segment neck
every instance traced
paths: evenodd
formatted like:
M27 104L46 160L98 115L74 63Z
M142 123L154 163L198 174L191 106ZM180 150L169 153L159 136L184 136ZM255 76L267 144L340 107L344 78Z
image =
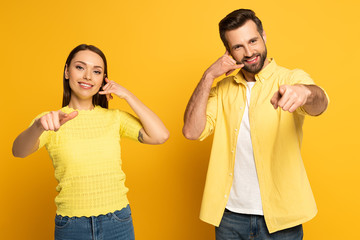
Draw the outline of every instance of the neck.
M242 72L244 77L247 82L254 82L256 81L255 76L258 73L251 73L243 69L241 69L241 73ZM262 70L270 63L268 59L267 58L264 62L264 64L262 68L259 72Z
M69 106L71 108L81 110L90 110L94 109L94 105L92 103L92 98L90 99L79 99L72 96L71 97L68 107Z
M241 71L244 77L247 82L253 82L257 81L255 79L255 74L253 73L251 73L247 71L242 69Z

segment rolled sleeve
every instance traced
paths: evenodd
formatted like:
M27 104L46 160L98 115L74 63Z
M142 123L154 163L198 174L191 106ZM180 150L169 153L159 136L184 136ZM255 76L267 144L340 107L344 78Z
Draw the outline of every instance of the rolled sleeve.
M207 105L206 114L206 123L205 127L198 140L202 141L205 139L214 132L215 127L216 123L217 111L217 87L213 87L210 92L208 101Z
M328 95L325 90L321 87L315 84L315 83L309 74L308 74L302 70L298 69L296 69L292 71L292 75L291 75L289 84L293 85L297 84L310 85L315 85L319 87L324 93L327 99L328 103L330 102ZM305 115L309 115L302 106L298 108L297 107L296 111L298 114Z

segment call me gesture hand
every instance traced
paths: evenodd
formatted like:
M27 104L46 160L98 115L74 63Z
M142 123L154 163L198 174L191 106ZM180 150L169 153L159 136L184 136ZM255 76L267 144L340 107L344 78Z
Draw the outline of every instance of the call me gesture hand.
M123 99L127 100L126 99L129 95L130 92L126 89L117 83L108 79L109 78L105 78L105 80L106 84L101 88L104 90L100 91L99 90L99 94L104 95L106 95L108 101L114 98L111 96L112 93L119 97L119 98Z
M183 133L186 138L194 140L198 138L203 130L205 126L206 120L206 111L207 103L211 87L215 79L219 77L224 74L227 76L237 69L244 67L244 64L238 64L233 58L227 50L224 55L223 55L218 59L206 70L192 95L185 111L184 118L184 122Z
M237 64L228 51L227 50L223 56L222 56L215 62L206 70L205 75L207 75L214 79L224 74L227 76L237 69L239 69L243 67L245 65L241 64Z

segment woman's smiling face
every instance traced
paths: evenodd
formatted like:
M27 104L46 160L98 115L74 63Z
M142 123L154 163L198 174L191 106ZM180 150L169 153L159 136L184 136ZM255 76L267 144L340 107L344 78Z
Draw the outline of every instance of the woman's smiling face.
M88 50L83 50L76 53L74 57L66 68L65 73L65 78L69 79L69 83L71 90L71 98L76 98L79 100L88 100L92 101L92 97L98 92L104 80L104 63L101 57L96 53L92 51Z

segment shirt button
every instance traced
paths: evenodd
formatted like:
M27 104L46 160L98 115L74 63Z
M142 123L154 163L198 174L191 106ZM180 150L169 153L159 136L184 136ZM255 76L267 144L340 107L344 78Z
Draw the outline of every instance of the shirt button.
M234 153L234 150L230 151L233 153Z
M236 132L238 129L235 129Z
M229 173L229 176L232 176L232 173Z
M227 198L227 195L225 195L224 198Z

